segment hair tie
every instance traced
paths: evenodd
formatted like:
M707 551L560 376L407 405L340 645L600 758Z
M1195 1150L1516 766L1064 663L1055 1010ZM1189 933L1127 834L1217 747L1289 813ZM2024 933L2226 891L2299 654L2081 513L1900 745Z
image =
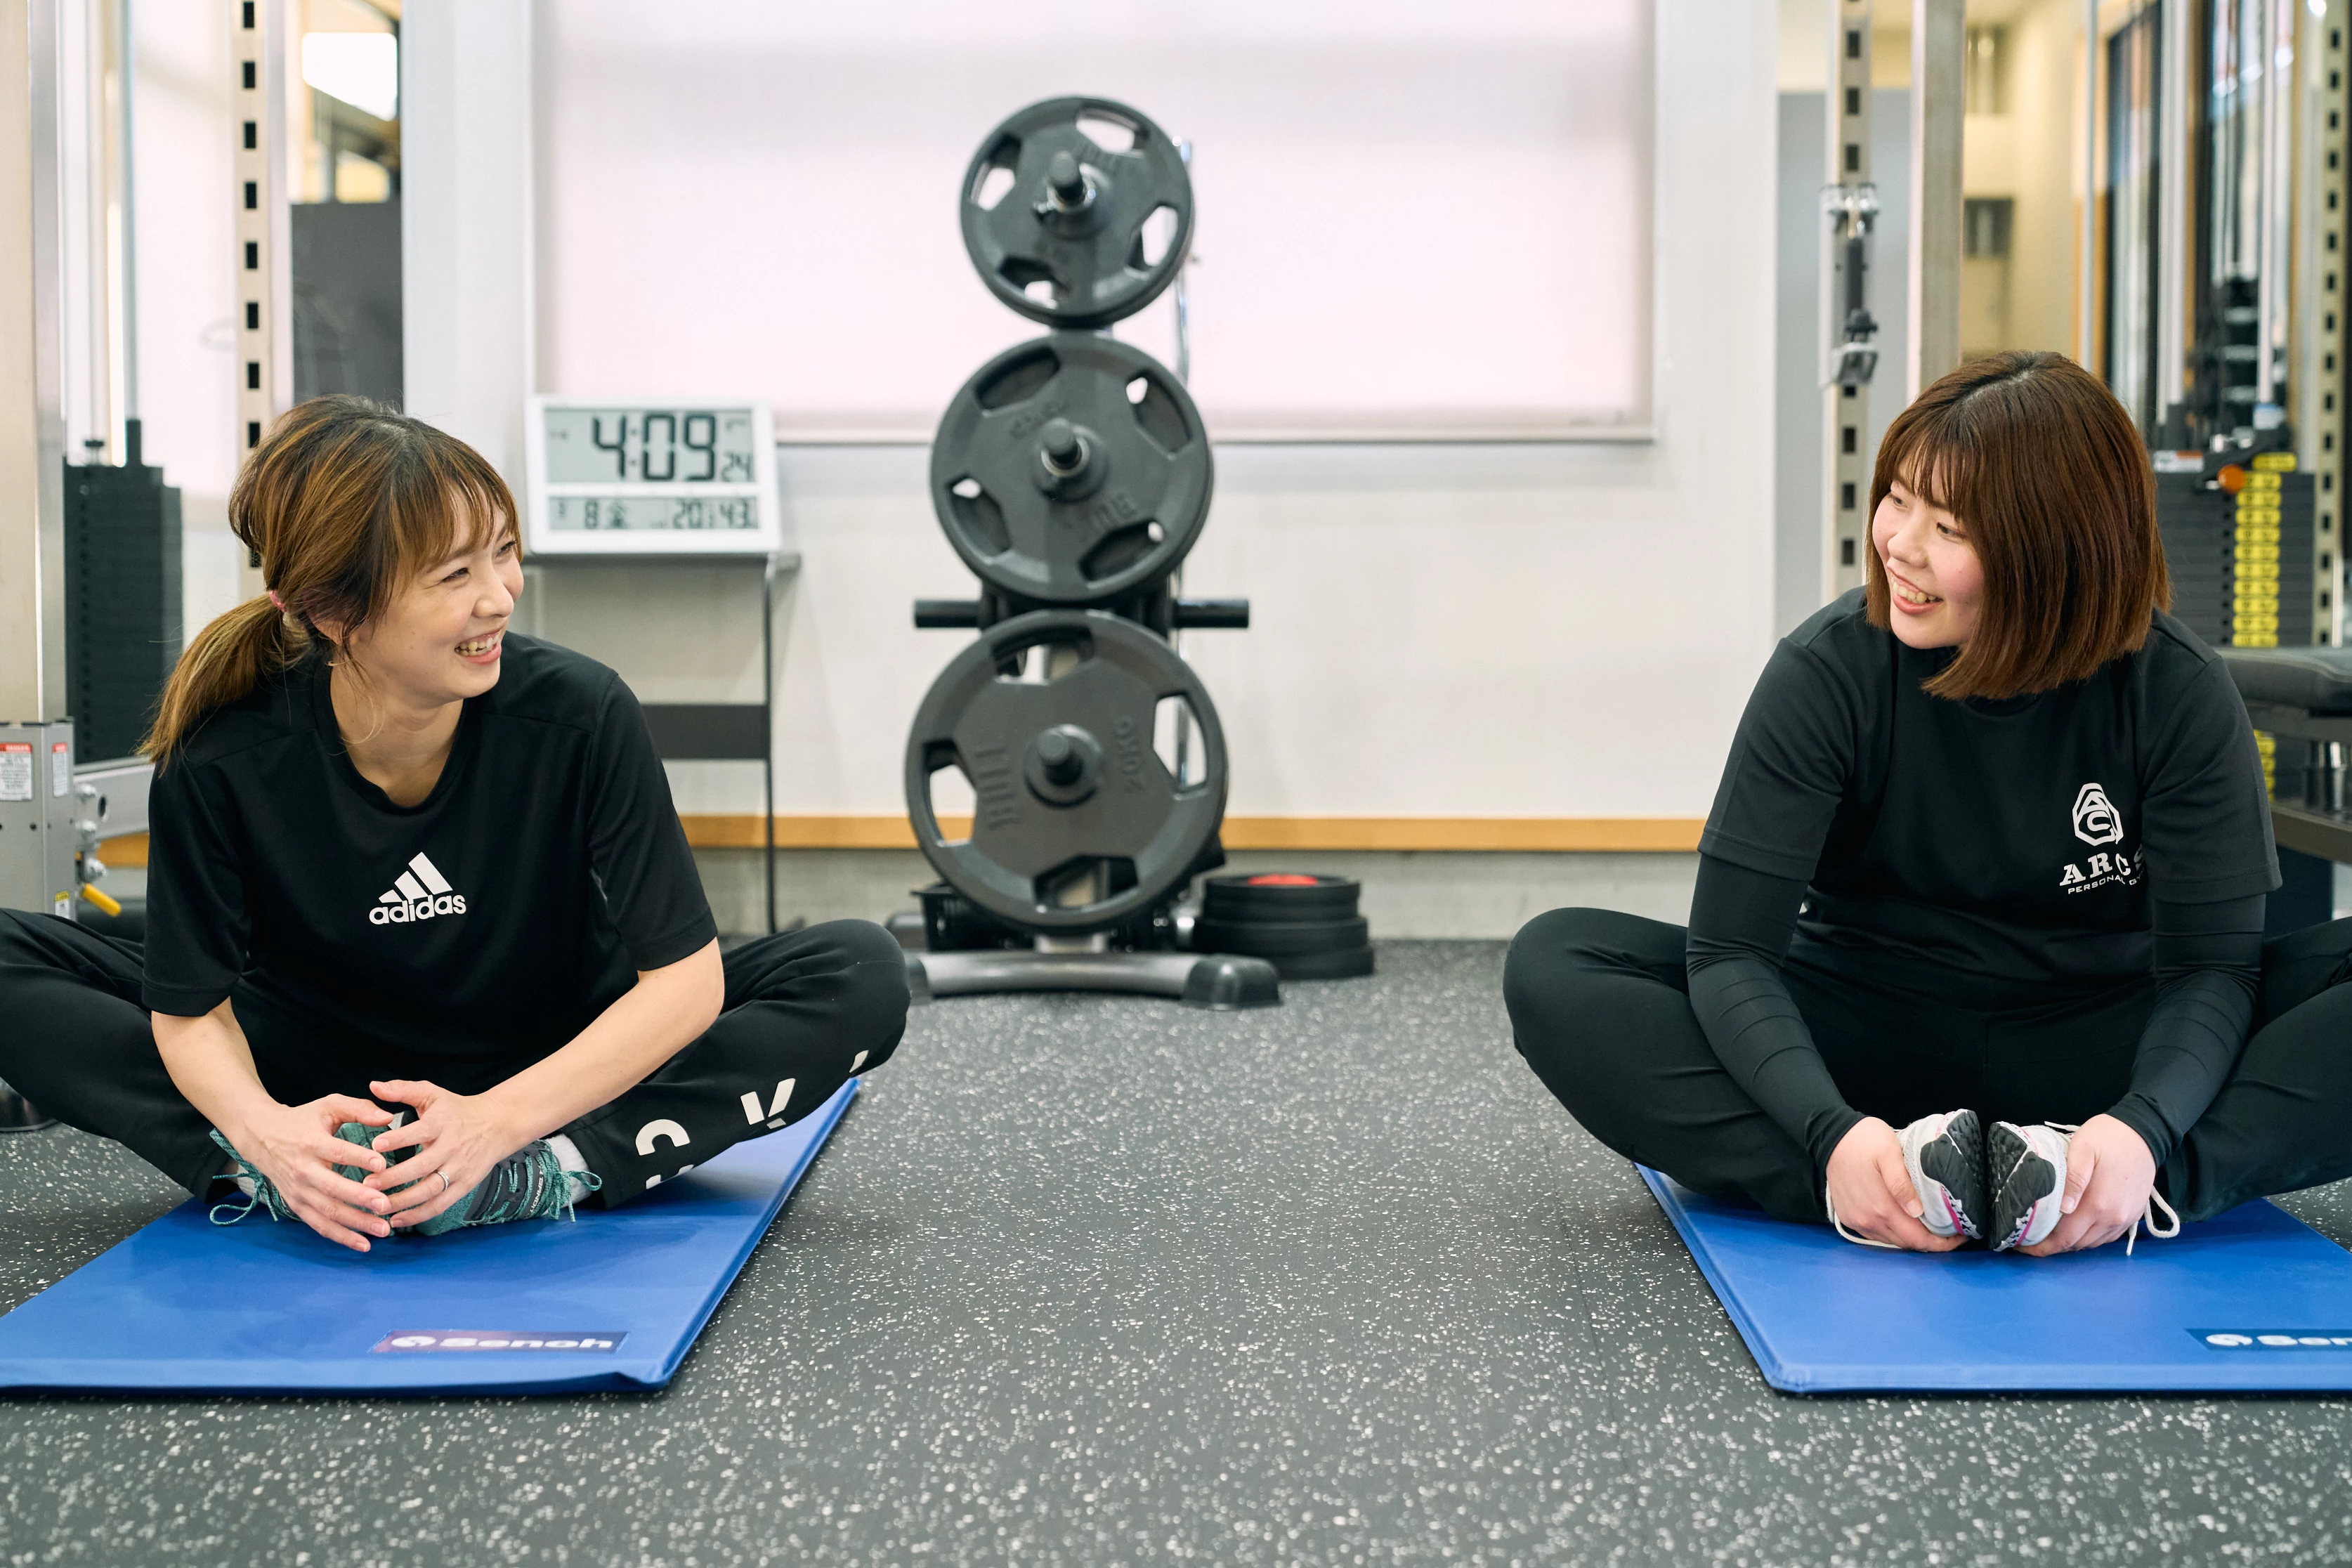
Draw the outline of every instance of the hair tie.
M284 600L275 589L269 589L266 591L267 596L275 607L281 613L289 613Z

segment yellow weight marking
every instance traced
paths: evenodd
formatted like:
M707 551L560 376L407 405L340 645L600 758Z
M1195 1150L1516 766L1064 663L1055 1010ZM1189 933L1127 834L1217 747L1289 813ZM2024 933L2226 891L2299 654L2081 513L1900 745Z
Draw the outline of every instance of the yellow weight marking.
M2295 471L2298 461L2294 454L2286 452L2268 452L2254 456L2251 460L2251 467L2256 473L2279 473Z

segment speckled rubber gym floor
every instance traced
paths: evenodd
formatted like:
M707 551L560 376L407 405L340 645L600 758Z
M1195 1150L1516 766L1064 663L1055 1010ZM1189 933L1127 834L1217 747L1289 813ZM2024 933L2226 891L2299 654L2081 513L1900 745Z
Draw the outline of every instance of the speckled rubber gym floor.
M1640 1182L1554 1105L1511 1050L1499 1000L1500 943L1388 943L1372 980L1290 985L1281 1009L1210 1016L1159 1001L1061 996L950 1001L917 1011L898 1060L876 1076L665 1394L475 1401L0 1399L0 1564L709 1564L945 1562L1976 1563L2352 1559L2352 1399L1794 1398L1769 1391ZM125 1152L57 1129L0 1140L0 1306L13 1306L173 1205L178 1193ZM2336 1187L2288 1201L2340 1242L2352 1238L2352 1194Z

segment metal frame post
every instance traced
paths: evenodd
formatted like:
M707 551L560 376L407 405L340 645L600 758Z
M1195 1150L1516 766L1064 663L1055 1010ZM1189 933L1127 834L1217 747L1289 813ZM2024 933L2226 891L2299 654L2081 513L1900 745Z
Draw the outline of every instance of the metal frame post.
M232 11L233 190L238 286L236 368L238 451L249 451L289 404L291 389L290 213L283 160L289 51L295 47L283 0L225 0ZM258 560L249 551L240 575L242 596L252 597L263 590Z
M1908 296L1911 325L1906 382L1906 401L1958 364L1964 212L1962 154L1965 105L1966 16L1964 0L1914 0L1911 47L1911 192Z
M2313 474L2315 512L2313 623L2317 642L2341 645L2344 625L2339 518L2342 511L2346 325L2344 280L2347 150L2346 72L2352 68L2352 50L2347 50L2347 0L2322 0L2315 14L2309 5L2296 5L2300 121L2293 317L2297 323L2297 361L2288 375L2298 466Z
M1823 601L1832 599L1864 582L1872 453L1864 450L1869 411L1868 389L1881 353L1875 343L1876 324L1868 309L1872 237L1878 209L1871 166L1872 0L1835 0L1828 8L1830 58L1825 108L1827 178L1822 199L1820 313L1824 334L1822 356L1825 521L1821 579Z
M2078 363L2095 372L2095 358L2097 342L2095 317L2096 293L2095 261L2098 178L2098 108L2099 0L2084 0L2081 87L2084 120L2083 183L2078 220L2076 357Z
M2191 157L2189 65L2191 50L2190 7L2184 0L2171 0L2163 12L2158 111L2158 231L2157 277L2158 309L2155 350L2158 384L2155 416L2160 429L2170 429L2187 395L2189 280L2191 271L2189 212L2192 161Z
M62 0L33 0L0 14L0 906L70 912L75 887L71 724L66 714L63 470L65 435L63 334L65 225Z

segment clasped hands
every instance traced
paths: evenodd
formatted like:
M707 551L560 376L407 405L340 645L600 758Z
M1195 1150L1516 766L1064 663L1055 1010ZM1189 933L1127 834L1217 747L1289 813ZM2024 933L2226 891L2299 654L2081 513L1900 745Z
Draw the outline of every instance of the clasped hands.
M457 1204L505 1158L530 1142L531 1136L509 1123L492 1095L463 1096L426 1081L384 1080L369 1085L375 1099L411 1107L416 1114L400 1127L379 1134L369 1149L334 1136L343 1122L389 1128L394 1114L369 1100L333 1094L297 1106L274 1105L235 1131L231 1141L244 1160L269 1179L290 1211L325 1238L360 1252L370 1251L370 1241L428 1221ZM356 1182L337 1173L336 1165L366 1170L365 1179Z
M2099 1247L2125 1237L2146 1214L2158 1167L2144 1140L2118 1119L2102 1113L2088 1120L2071 1138L2059 1224L2040 1244L2014 1249L2034 1258ZM1834 1149L1827 1166L1828 1194L1839 1221L1853 1233L1896 1247L1923 1252L1945 1252L1963 1245L1966 1237L1937 1237L1921 1223L1922 1205L1908 1174L1897 1134L1884 1120L1868 1116L1850 1130Z

